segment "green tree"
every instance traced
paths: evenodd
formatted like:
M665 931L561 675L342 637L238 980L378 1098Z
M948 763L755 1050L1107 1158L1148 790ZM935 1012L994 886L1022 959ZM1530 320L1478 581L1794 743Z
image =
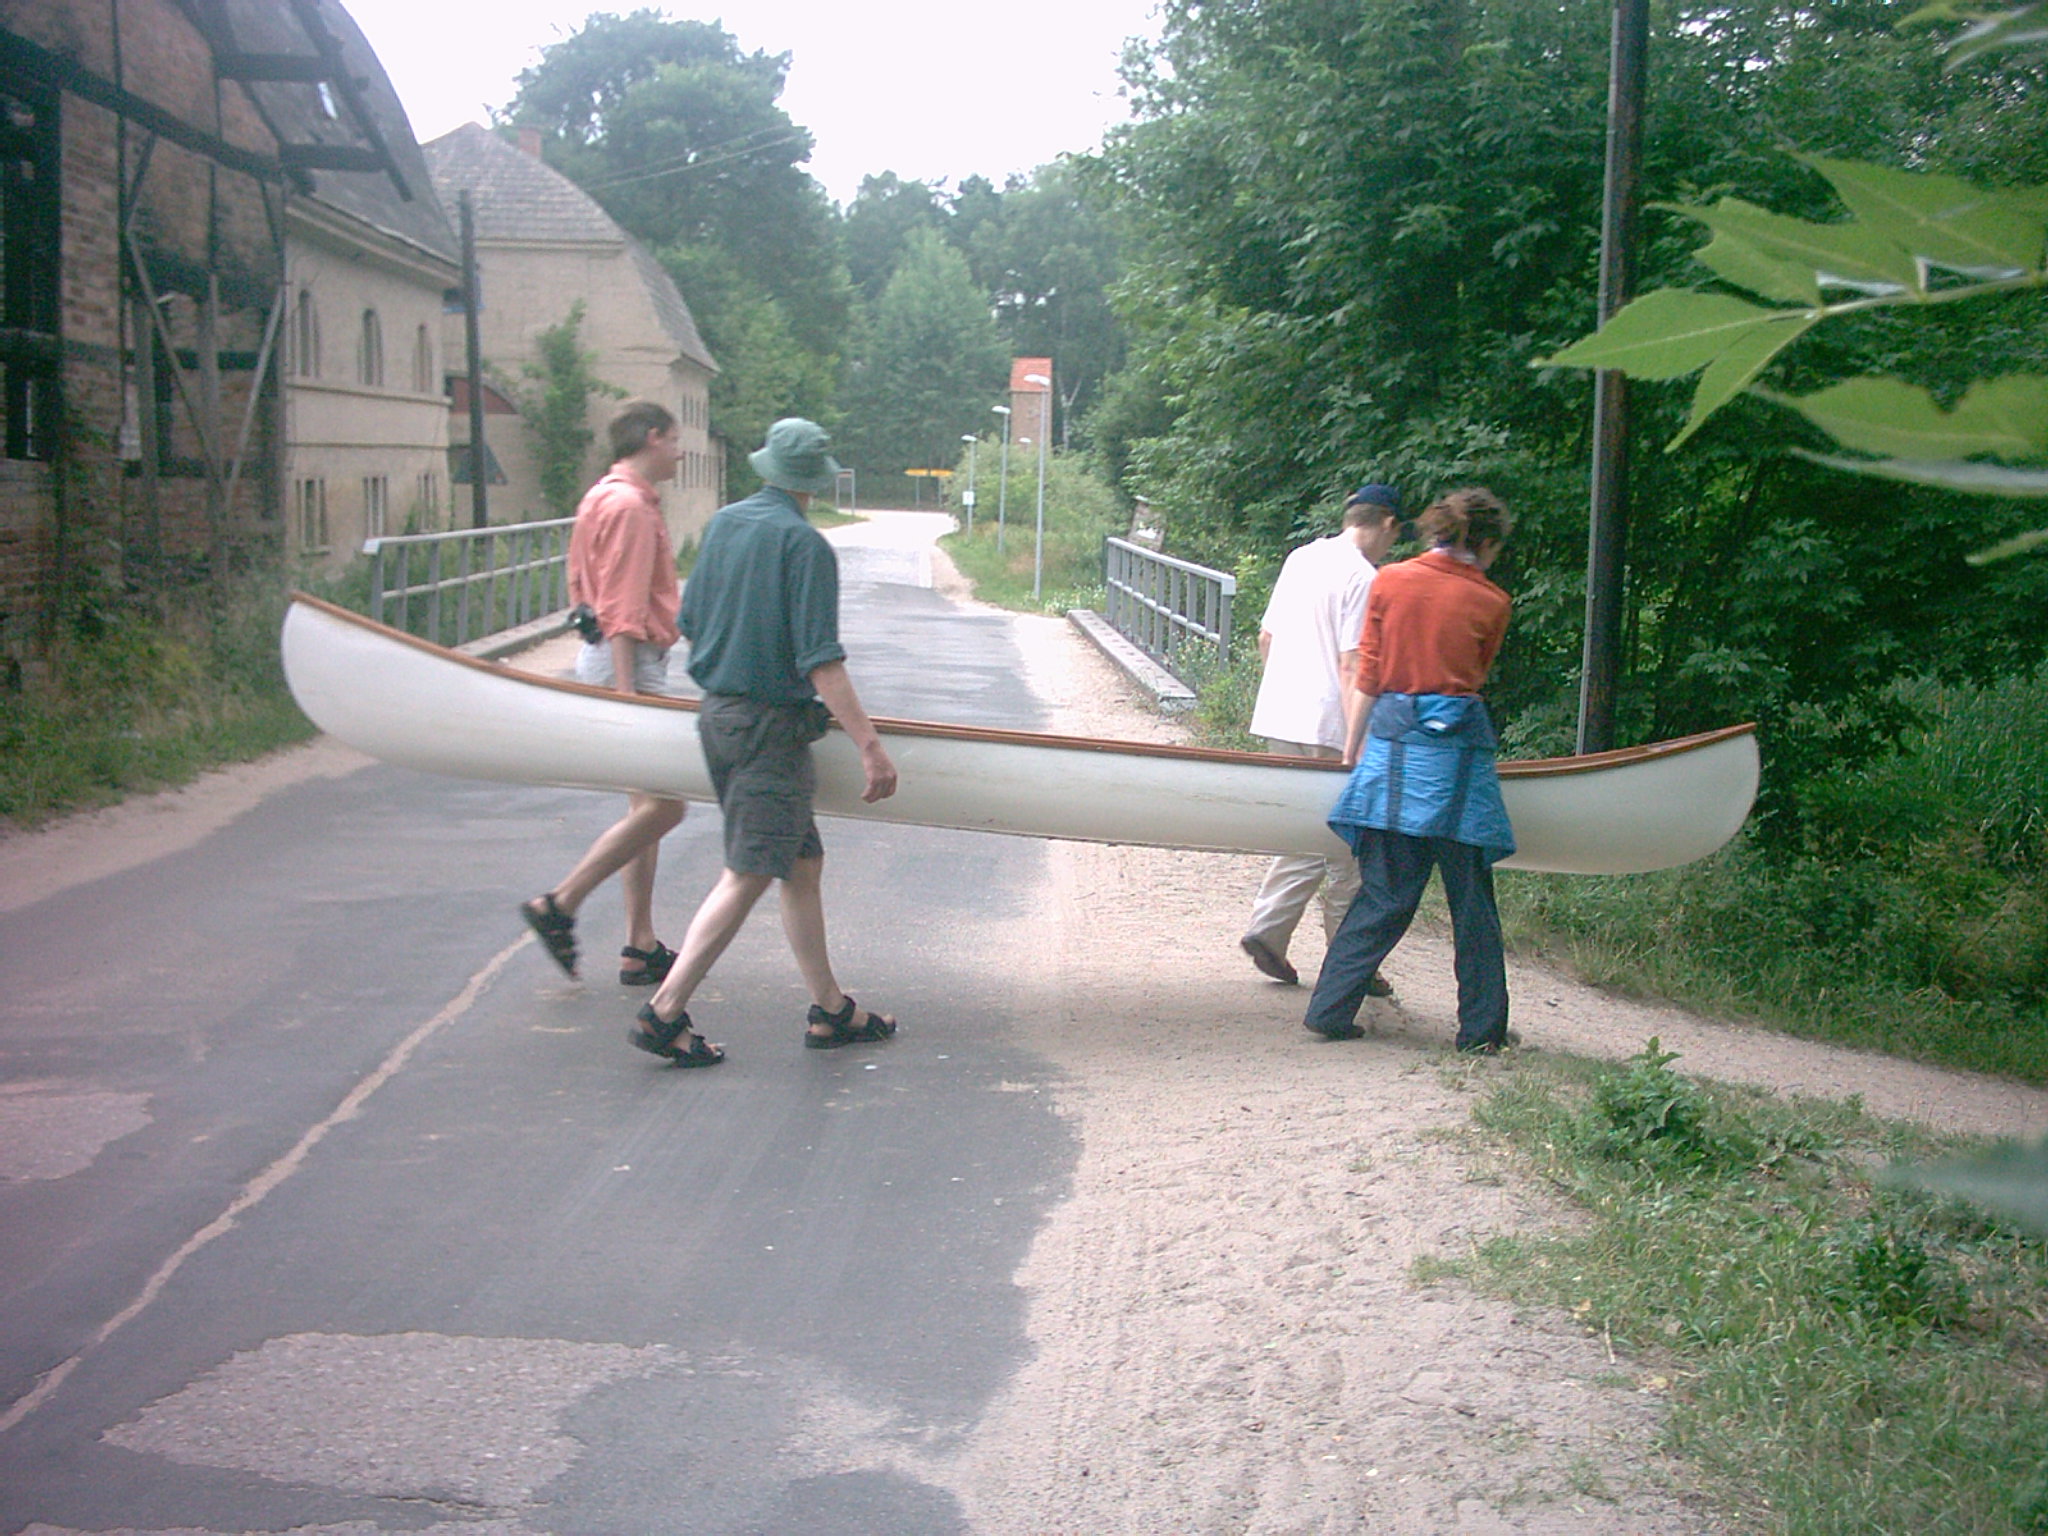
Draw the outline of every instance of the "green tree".
M716 24L669 20L645 9L626 16L596 14L574 35L543 50L541 62L524 73L506 117L544 128L546 158L592 194L623 227L656 250L677 280L723 371L713 393L713 426L736 442L755 440L755 416L802 412L828 418L851 313L851 289L839 257L832 205L804 168L812 138L779 105L790 56L744 50ZM776 343L761 352L738 342L768 337Z
M879 299L915 231L947 232L951 215L938 193L924 182L900 180L892 171L864 177L855 198L843 214L841 233L846 260L853 283L863 301L871 303Z
M933 231L916 231L870 315L866 347L854 371L844 433L845 457L866 473L894 473L910 467L949 467L957 456L962 434L985 432L989 406L998 399L1006 378L1007 357L986 299L974 281L964 258Z
M536 334L536 360L524 368L535 386L524 406L525 417L535 439L535 455L543 495L552 516L572 515L589 480L591 448L596 439L588 421L592 396L622 397L624 391L601 380L593 370L597 357L581 345L580 330L585 314L585 303L578 298L561 322Z
M1363 474L1397 480L1418 498L1454 479L1487 479L1524 514L1502 572L1518 597L1517 627L1494 688L1516 750L1558 750L1576 693L1590 387L1582 374L1526 366L1591 330L1607 56L1605 9L1508 0L1237 0L1169 5L1161 47L1131 73L1140 115L1087 171L1115 195L1128 273L1118 291L1139 383L1112 391L1130 422L1163 404L1173 424L1121 440L1127 483L1165 509L1174 546L1226 566L1285 547L1315 526L1332 488ZM1943 494L1864 481L1772 451L1761 424L1774 408L1745 396L1714 416L1686 454L1637 457L1620 720L1635 740L1753 717L1765 724L1772 811L1789 811L1785 787L1878 747L1901 723L1883 688L1903 670L1977 677L2041 653L2039 578L1969 569L1984 513ZM2014 177L2040 158L2048 93L2022 69L1999 84L1992 112L1979 85L1944 73L1927 43L1898 35L1895 6L1742 0L1659 9L1644 146L1649 195L1690 202L1732 186L1795 218L1827 214L1827 185L1778 149L1793 139L1837 156ZM2030 343L2020 328L1956 307L1920 381L1939 395ZM1803 342L1780 388L1801 393L1899 345L1898 329L1876 316L1867 328ZM1668 281L1693 259L1683 226L1652 219L1642 254L1644 287ZM1643 391L1637 430L1654 443L1680 431L1686 402Z
M1011 355L1054 358L1062 427L1094 405L1103 381L1123 361L1123 331L1108 296L1120 270L1112 222L1069 163L1057 162L1039 169L1028 182L998 194L964 190L956 201L957 243L968 254L977 279L990 295Z

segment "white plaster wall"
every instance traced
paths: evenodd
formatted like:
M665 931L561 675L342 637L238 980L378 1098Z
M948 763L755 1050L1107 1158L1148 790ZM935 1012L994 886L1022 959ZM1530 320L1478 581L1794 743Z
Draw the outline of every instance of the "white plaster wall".
M484 303L479 322L486 377L520 389L532 385L525 368L536 359L538 334L562 322L579 296L586 307L579 340L595 356L594 375L622 393L593 398L589 415L594 444L584 467L586 480L595 480L609 461L604 426L621 398L656 399L677 415L685 458L675 480L660 488L670 534L678 545L694 540L718 504L718 479L708 427L708 369L682 358L658 320L652 302L623 244L578 246L482 242L478 254ZM523 426L505 417L490 417L484 430L509 482L490 489L492 521L501 521L500 504L525 516L544 515L530 442ZM445 320L444 341L459 370L465 349L460 315ZM455 424L456 441L467 441L466 423Z
M366 534L364 480L381 475L388 488L384 533L404 532L410 518L423 528L447 526L449 514L448 413L443 387L445 365L442 296L453 270L384 260L374 253L337 249L321 235L300 231L287 239L287 275L294 310L301 291L312 293L319 321L318 375L310 376L302 369L294 314L287 313L282 341L286 373L287 464L285 490L288 550L329 568L345 565L358 551ZM309 478L325 480L328 540L324 548L306 549L298 519L298 485ZM383 338L383 383L362 383L358 361L363 312L377 311ZM423 381L415 379L415 339L424 326L428 353Z

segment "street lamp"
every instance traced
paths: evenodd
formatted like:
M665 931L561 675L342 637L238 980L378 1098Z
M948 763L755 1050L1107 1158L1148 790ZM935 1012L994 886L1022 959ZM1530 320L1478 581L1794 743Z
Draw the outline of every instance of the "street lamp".
M998 554L1003 553L1006 510L1007 469L1010 440L1012 409L1008 406L999 404L991 407L992 412L1000 415L1003 419L1003 449L999 477L999 503Z
M975 501L976 458L978 451L978 436L974 434L963 434L961 440L970 445L970 482L969 487L963 499L967 515L967 533L972 534Z
M1023 377L1025 383L1038 385L1047 391L1045 404L1040 413L1039 450L1033 596L1035 604L1041 597L1046 460L1046 447L1050 434L1051 379L1041 374L1028 374Z

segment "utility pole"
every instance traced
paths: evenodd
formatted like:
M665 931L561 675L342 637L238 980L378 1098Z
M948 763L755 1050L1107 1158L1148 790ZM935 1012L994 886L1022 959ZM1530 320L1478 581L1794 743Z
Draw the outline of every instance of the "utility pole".
M459 211L464 305L472 499L472 527L480 529L488 526L487 458L484 431L484 409L479 317L480 295L475 246L474 216L471 191L463 190L459 195Z
M1585 624L1577 750L1581 755L1613 748L1615 699L1619 671L1628 512L1629 431L1627 378L1617 369L1596 372ZM1603 325L1632 297L1637 214L1640 206L1641 132L1648 35L1648 0L1615 0L1611 48L1609 106L1598 304L1599 323Z

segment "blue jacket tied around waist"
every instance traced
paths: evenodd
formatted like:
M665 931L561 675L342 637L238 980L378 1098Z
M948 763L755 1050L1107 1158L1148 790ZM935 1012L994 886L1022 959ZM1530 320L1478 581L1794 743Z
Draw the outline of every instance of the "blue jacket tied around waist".
M1497 741L1484 701L1477 696L1387 693L1379 696L1371 713L1361 759L1328 817L1330 827L1357 852L1360 830L1370 828L1424 838L1442 838L1482 848L1495 863L1515 852L1515 842L1502 799L1495 764Z

